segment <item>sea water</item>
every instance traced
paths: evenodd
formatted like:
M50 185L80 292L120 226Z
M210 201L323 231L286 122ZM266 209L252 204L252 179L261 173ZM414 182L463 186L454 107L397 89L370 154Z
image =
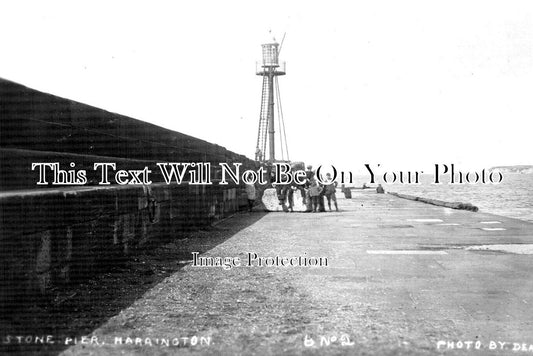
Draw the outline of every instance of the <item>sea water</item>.
M386 191L402 193L428 198L438 199L449 202L457 202L470 203L478 207L481 212L486 212L533 222L533 174L504 173L502 182L498 184L447 184L445 179L443 184L432 184L435 176L429 175L422 175L420 184L382 184ZM360 188L364 180L359 177L355 186ZM368 186L368 176L367 181Z

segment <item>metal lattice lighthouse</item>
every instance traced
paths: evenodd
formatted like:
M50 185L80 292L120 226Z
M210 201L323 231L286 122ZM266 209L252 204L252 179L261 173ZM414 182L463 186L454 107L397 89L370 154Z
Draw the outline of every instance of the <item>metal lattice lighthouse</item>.
M277 110L278 123L280 135L280 143L282 158L285 161L285 153L288 156L280 97L279 87L277 77L285 74L285 62L280 63L278 58L281 47L276 41L262 45L262 62L256 65L256 74L263 77L261 105L256 152L254 157L258 161L263 162L267 161L266 155L267 141L269 150L268 161L272 162L276 160L275 153L275 134L276 130L275 123L275 114Z

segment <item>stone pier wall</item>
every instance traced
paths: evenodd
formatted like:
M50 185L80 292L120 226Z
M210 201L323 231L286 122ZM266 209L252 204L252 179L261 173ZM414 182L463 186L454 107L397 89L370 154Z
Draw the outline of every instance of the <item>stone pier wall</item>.
M70 162L75 162L77 167L89 169L94 162L116 162L120 169L139 169L145 166L156 167L154 162L209 162L215 167L222 162L243 164L243 169L257 169L257 163L214 144L130 118L30 89L18 84L0 79L0 309L9 310L11 306L34 302L46 295L53 288L60 288L66 284L80 282L96 273L105 272L112 266L143 249L150 248L163 241L178 238L191 231L228 216L246 206L247 201L243 185L211 185L165 184L159 174L153 174L153 184L141 186L97 185L89 180L88 185L65 187L36 185L37 172L31 170L31 162L59 162L67 168Z

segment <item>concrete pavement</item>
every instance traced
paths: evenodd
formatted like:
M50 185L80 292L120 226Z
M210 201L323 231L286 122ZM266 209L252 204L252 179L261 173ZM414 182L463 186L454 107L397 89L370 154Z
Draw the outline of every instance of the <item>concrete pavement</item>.
M533 244L533 224L490 214L454 210L369 192L356 192L351 200L342 199L338 192L340 212L314 213L269 213L201 256L206 257L239 257L241 265L234 268L186 266L164 280L92 333L93 339L76 340L77 344L65 350L63 355L180 354L310 354L403 355L524 354L533 353L533 310L532 255L505 252L486 245L505 244ZM286 257L286 265L291 257L301 257L308 261L313 257L327 257L327 267L286 266L282 267L246 266L249 252L261 257ZM241 214L222 223L221 227L251 218L249 214Z

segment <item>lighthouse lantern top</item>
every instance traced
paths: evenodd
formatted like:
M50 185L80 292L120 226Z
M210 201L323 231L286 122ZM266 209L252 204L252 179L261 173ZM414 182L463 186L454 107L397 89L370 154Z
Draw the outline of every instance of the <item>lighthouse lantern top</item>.
M279 44L275 42L273 43L262 44L263 63L262 64L263 67L275 67L279 66L278 61L278 57L279 49L278 51Z

